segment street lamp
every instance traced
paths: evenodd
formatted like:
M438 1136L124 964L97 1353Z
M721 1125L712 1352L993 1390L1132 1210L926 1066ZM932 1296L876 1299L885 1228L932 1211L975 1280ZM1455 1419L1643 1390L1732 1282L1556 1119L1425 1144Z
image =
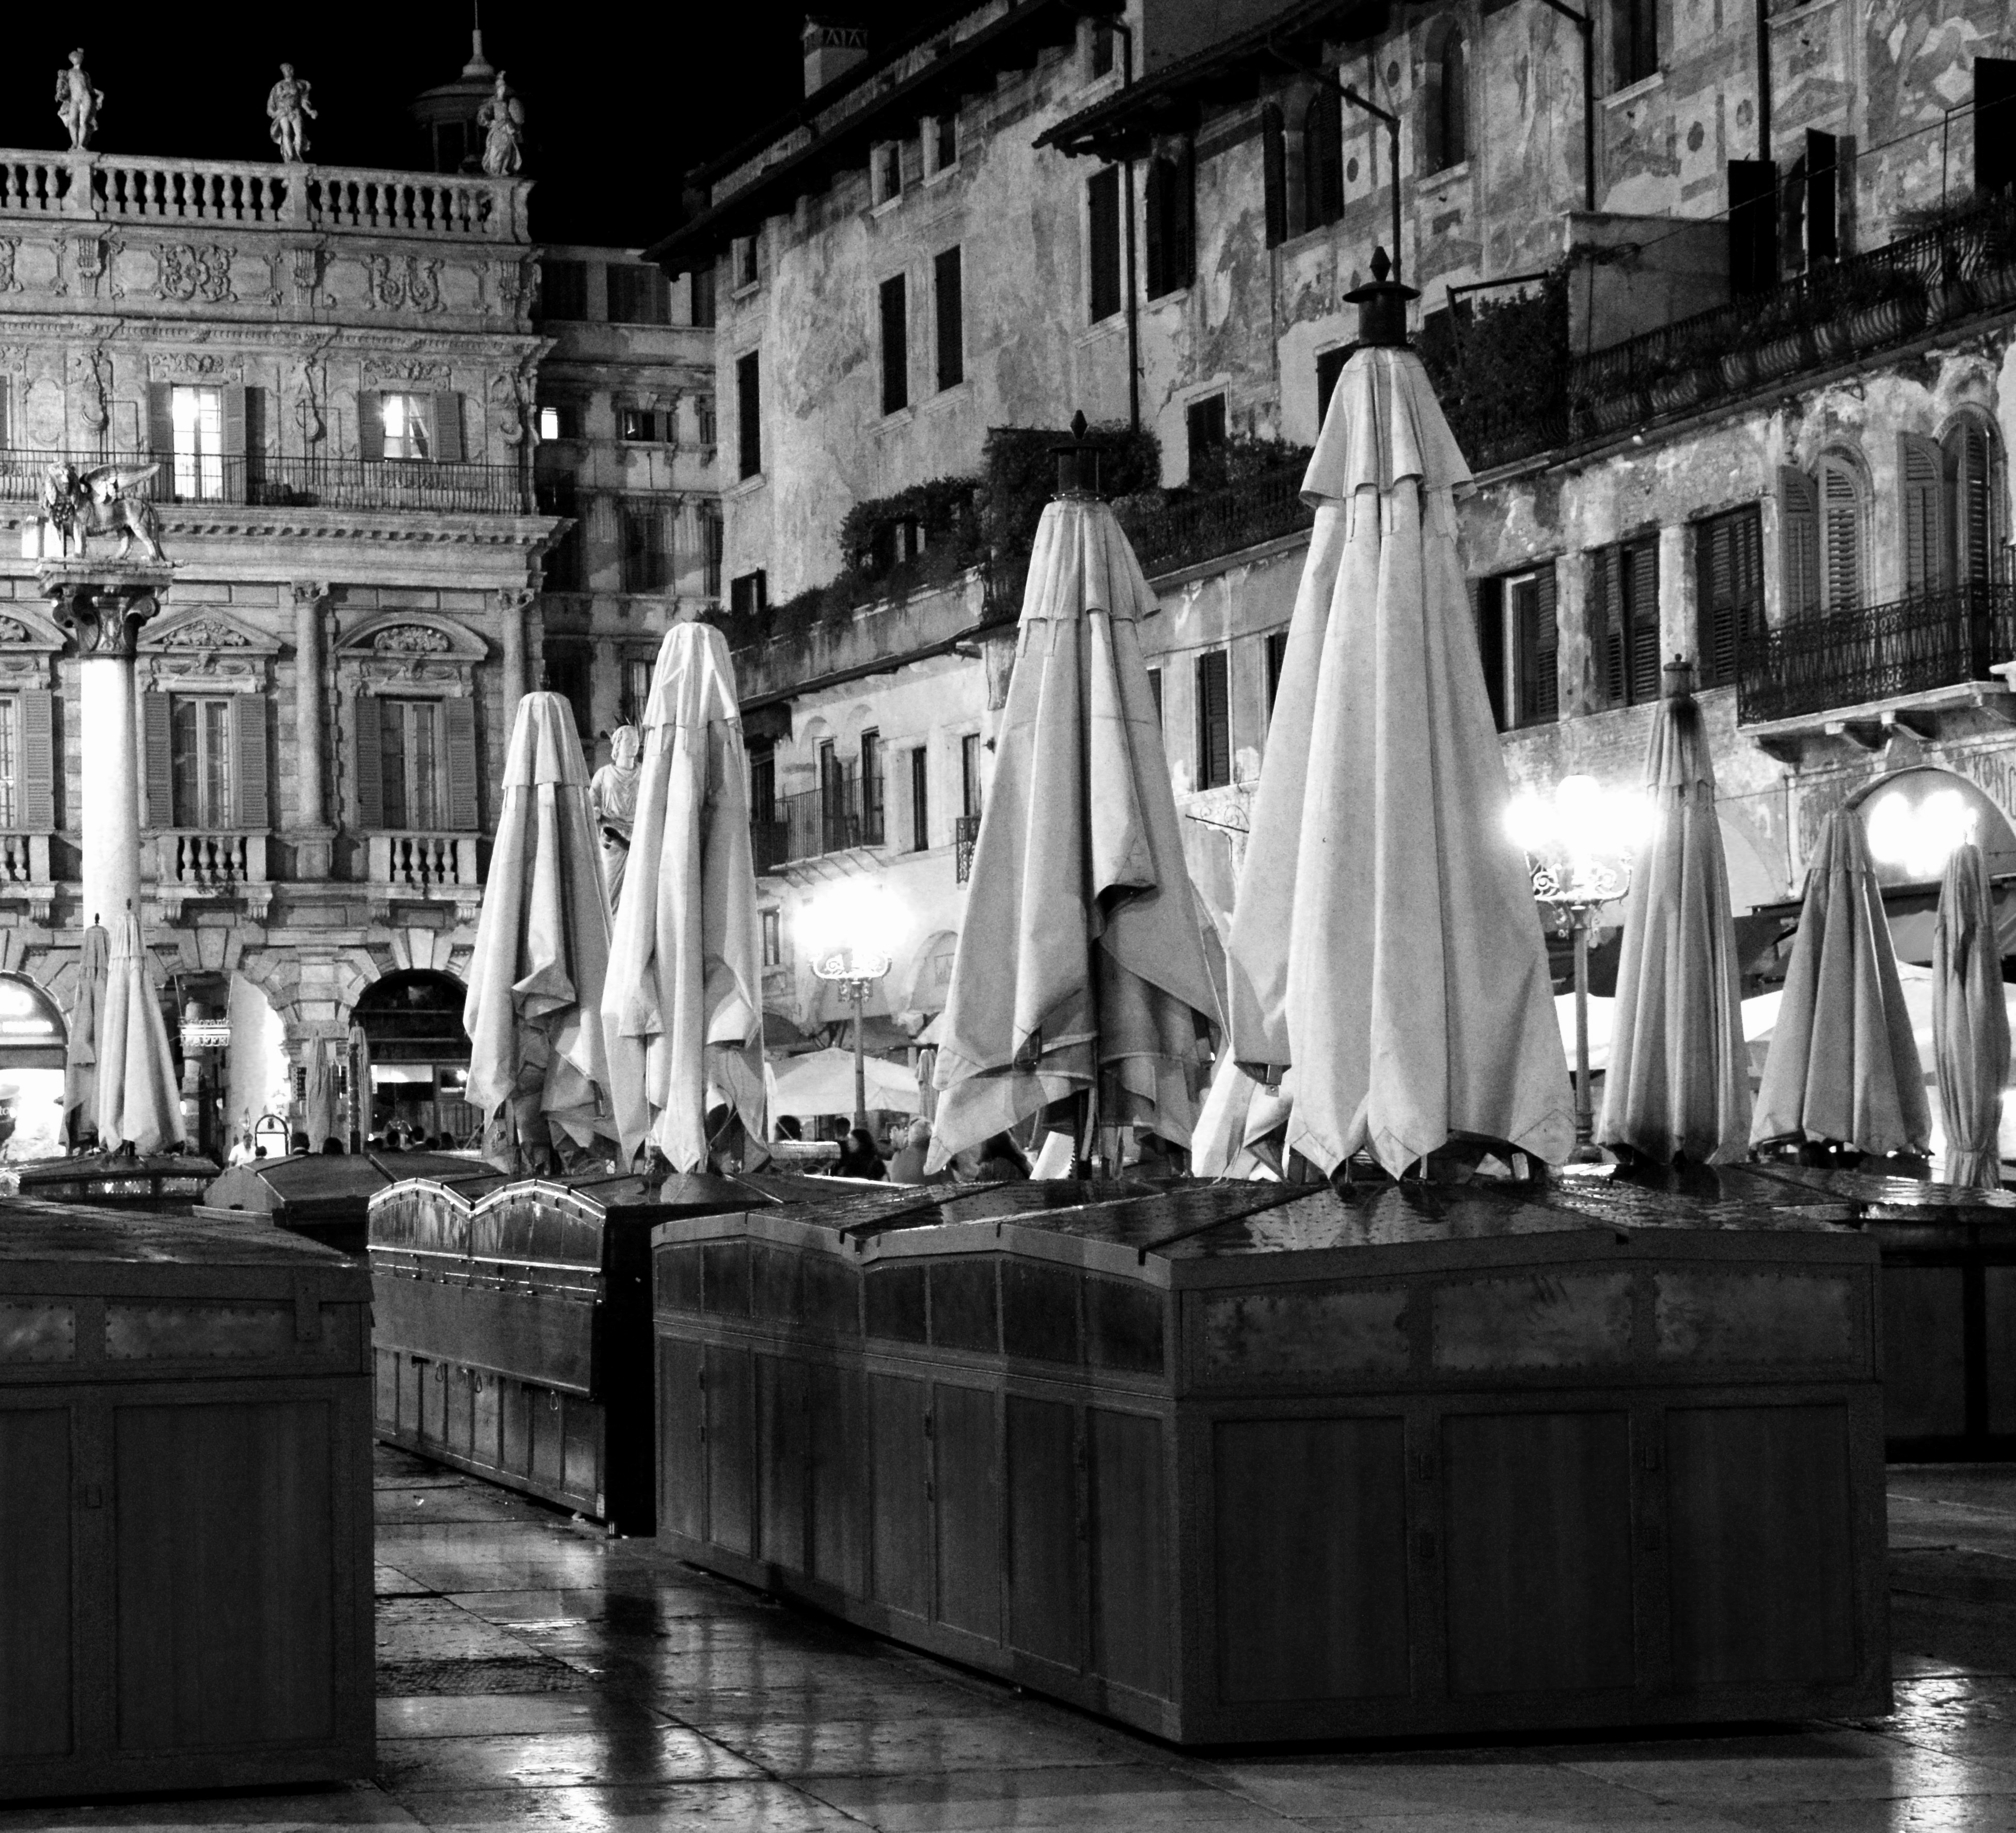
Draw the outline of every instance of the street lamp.
M862 1008L873 987L889 974L895 963L891 948L901 924L887 897L873 884L857 881L830 885L814 896L801 918L812 971L819 981L837 985L854 1015L855 1108L853 1125L863 1129L867 1124Z
M1507 812L1507 830L1526 855L1534 892L1563 935L1573 938L1576 1049L1575 1162L1600 1162L1601 1154L1594 1146L1588 1031L1589 935L1603 906L1624 898L1631 884L1631 854L1649 834L1654 817L1645 798L1633 792L1606 790L1591 776L1576 775L1562 779L1550 798L1529 789L1515 796Z

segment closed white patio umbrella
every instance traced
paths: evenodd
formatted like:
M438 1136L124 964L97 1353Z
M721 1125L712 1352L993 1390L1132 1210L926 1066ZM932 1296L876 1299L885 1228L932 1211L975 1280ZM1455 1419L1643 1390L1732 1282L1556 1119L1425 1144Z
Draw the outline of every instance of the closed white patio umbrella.
M626 1162L648 1143L681 1173L705 1169L711 1150L722 1147L723 1111L740 1123L739 1154L745 1165L761 1161L766 1129L760 935L750 834L746 757L735 679L724 635L713 625L682 621L668 631L661 645L645 716L635 819L617 912L603 1014L608 1041L614 1112Z
M1232 1056L1261 1082L1276 1083L1292 1064L1294 1094L1286 1142L1326 1172L1363 1150L1395 1176L1460 1135L1506 1143L1551 1162L1565 1159L1574 1142L1574 1117L1543 940L1528 875L1505 830L1509 790L1469 610L1451 492L1470 475L1417 355L1404 347L1404 289L1387 282L1382 254L1373 284L1352 295L1366 306L1361 344L1340 376L1303 487L1316 515L1280 675L1228 944Z
M186 1139L170 1045L161 1013L153 961L144 943L138 916L129 909L116 916L111 931L105 999L97 1054L96 1122L99 1147L108 1153L127 1147L142 1157L183 1146Z
M1922 1068L1876 877L1870 861L1859 812L1839 808L1829 816L1807 879L1798 927L1762 1078L1751 1129L1753 1144L1784 1139L1840 1141L1871 1155L1927 1150L1931 1128Z
M599 853L588 805L588 772L569 703L560 695L541 690L520 700L506 752L502 810L488 876L463 1016L472 1047L466 1095L482 1118L485 1156L502 1170L519 1171L560 1149L592 1151L598 1138L614 1140L600 1007L610 957L609 921Z
M805 1053L784 1061L773 1076L772 1100L776 1113L806 1115L852 1115L855 1104L855 1062L851 1050L833 1048ZM918 1077L903 1066L871 1056L864 1061L866 1103L869 1110L916 1113L920 1105Z
M1095 1094L1096 1123L1131 1125L1189 1146L1206 1062L1199 1035L1218 1015L1137 623L1156 603L1114 513L1071 475L1043 513L1031 558L1013 675L997 733L995 771L983 811L941 1028L930 1169L1060 1100Z
M109 935L95 921L83 931L74 992L69 1016L65 1062L63 1137L66 1145L75 1149L95 1126L98 1050L108 978Z
M1969 841L1957 846L1947 861L1938 908L1933 963L1934 1053L1946 1148L1945 1179L1952 1183L1988 1189L2001 1188L2000 1131L2003 1090L2011 1061L2011 1033L1988 870L1979 847Z
M337 1103L330 1039L319 1033L309 1039L304 1065L303 1129L310 1152L322 1152L327 1140L337 1134Z

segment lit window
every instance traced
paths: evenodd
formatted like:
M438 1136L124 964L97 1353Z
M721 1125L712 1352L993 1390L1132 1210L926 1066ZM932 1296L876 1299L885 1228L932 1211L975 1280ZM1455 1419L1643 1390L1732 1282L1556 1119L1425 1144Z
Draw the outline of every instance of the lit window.
M542 441L557 441L563 437L560 412L556 407L542 407L538 411L538 437Z
M431 398L421 394L388 392L381 397L384 456L388 459L427 459L432 456Z
M656 443L661 439L660 416L653 410L639 407L624 406L618 409L619 436L623 441L632 443Z
M766 967L780 966L783 962L781 913L775 908L761 911L761 927L762 965Z
M174 444L174 475L175 495L182 499L217 500L223 495L222 417L221 391L218 388L176 385L171 390L171 405Z

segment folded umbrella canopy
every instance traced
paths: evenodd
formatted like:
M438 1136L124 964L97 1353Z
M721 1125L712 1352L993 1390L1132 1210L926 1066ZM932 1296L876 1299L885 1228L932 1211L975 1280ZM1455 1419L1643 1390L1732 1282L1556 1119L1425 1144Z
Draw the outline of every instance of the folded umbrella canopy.
M329 1039L319 1034L309 1039L304 1065L303 1129L310 1152L322 1152L327 1140L338 1135L337 1105Z
M98 1050L107 982L109 939L106 931L95 922L83 931L74 994L69 1016L64 1070L63 1135L66 1143L75 1148L95 1125Z
M771 1100L777 1113L805 1115L852 1115L855 1104L854 1057L850 1049L823 1049L785 1060L774 1075ZM869 1057L864 1060L866 1105L869 1110L916 1113L920 1104L918 1077L908 1068L881 1058Z
M466 1096L481 1116L486 1158L509 1172L566 1140L587 1149L599 1135L614 1138L600 1008L610 957L609 921L599 853L588 802L588 774L570 704L560 695L543 691L526 694L519 704L506 755L502 813L487 878L463 1017L471 1050Z
M361 1024L352 1023L347 1035L347 1072L349 1086L351 1123L360 1150L369 1143L372 1128L373 1093L370 1044L367 1032Z
M1973 843L1963 843L1948 858L1940 894L1934 941L1934 1053L1946 1151L1946 1182L1990 1190L2001 1187L2000 1131L2003 1093L2011 1057L2011 1038L1990 884L1982 852Z
M1574 1142L1574 1118L1542 931L1521 858L1507 837L1507 781L1480 663L1457 542L1451 489L1469 475L1417 356L1399 344L1397 326L1376 341L1369 308L1366 338L1341 375L1303 488L1317 515L1289 632L1227 948L1233 1057L1261 1082L1275 1085L1292 1064L1295 1093L1286 1142L1326 1171L1364 1149L1395 1176L1460 1134L1508 1143L1550 1161L1565 1158Z
M682 1173L705 1168L709 1153L709 1115L725 1107L741 1122L747 1151L759 1160L766 1131L760 935L751 841L745 754L735 679L724 635L711 625L677 623L662 642L646 711L634 826L615 928L603 1014L610 1051L614 1107L626 1161L648 1142Z
M1045 508L1031 555L1012 679L997 734L995 766L982 814L941 1028L931 1170L1055 1101L1095 1089L1100 1122L1133 1125L1189 1145L1205 1064L1198 1032L1218 1016L1137 621L1156 608L1139 563L1108 506L1072 492Z
M1829 816L1807 878L1798 932L1763 1071L1751 1133L1753 1144L1786 1138L1844 1142L1868 1154L1927 1150L1931 1122L1922 1071L1876 877L1870 865L1859 813L1838 808Z
M139 919L130 909L116 917L111 934L104 1003L97 1050L96 1125L99 1147L108 1153L128 1145L142 1157L182 1145L186 1138L167 1031L161 1012L153 960L142 941Z
M1594 1135L1598 1143L1630 1147L1664 1165L1682 1155L1694 1163L1726 1163L1748 1155L1751 1107L1748 1057L1742 1033L1739 964L1710 753L1700 708L1690 693L1672 693L1657 704L1647 746L1644 779L1657 826L1637 856L1625 907L1602 1113Z

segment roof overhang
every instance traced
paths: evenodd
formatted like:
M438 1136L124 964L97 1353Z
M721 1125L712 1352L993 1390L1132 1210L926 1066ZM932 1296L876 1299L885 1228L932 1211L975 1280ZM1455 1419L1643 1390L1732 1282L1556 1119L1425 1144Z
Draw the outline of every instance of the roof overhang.
M1039 135L1035 146L1111 160L1144 157L1159 138L1195 131L1209 109L1250 104L1297 71L1318 66L1329 46L1362 41L1385 31L1390 23L1394 0L1297 0L1271 18L1170 64Z
M689 272L718 257L734 239L753 232L768 218L788 213L801 197L825 190L844 171L865 168L874 145L903 136L916 121L992 89L999 72L1031 65L1042 50L1074 39L1081 17L1118 15L1122 0L1023 0L965 38L947 40L937 58L833 119L812 109L795 110L758 144L771 144L800 131L809 135L806 142L645 250L643 257L673 273Z

